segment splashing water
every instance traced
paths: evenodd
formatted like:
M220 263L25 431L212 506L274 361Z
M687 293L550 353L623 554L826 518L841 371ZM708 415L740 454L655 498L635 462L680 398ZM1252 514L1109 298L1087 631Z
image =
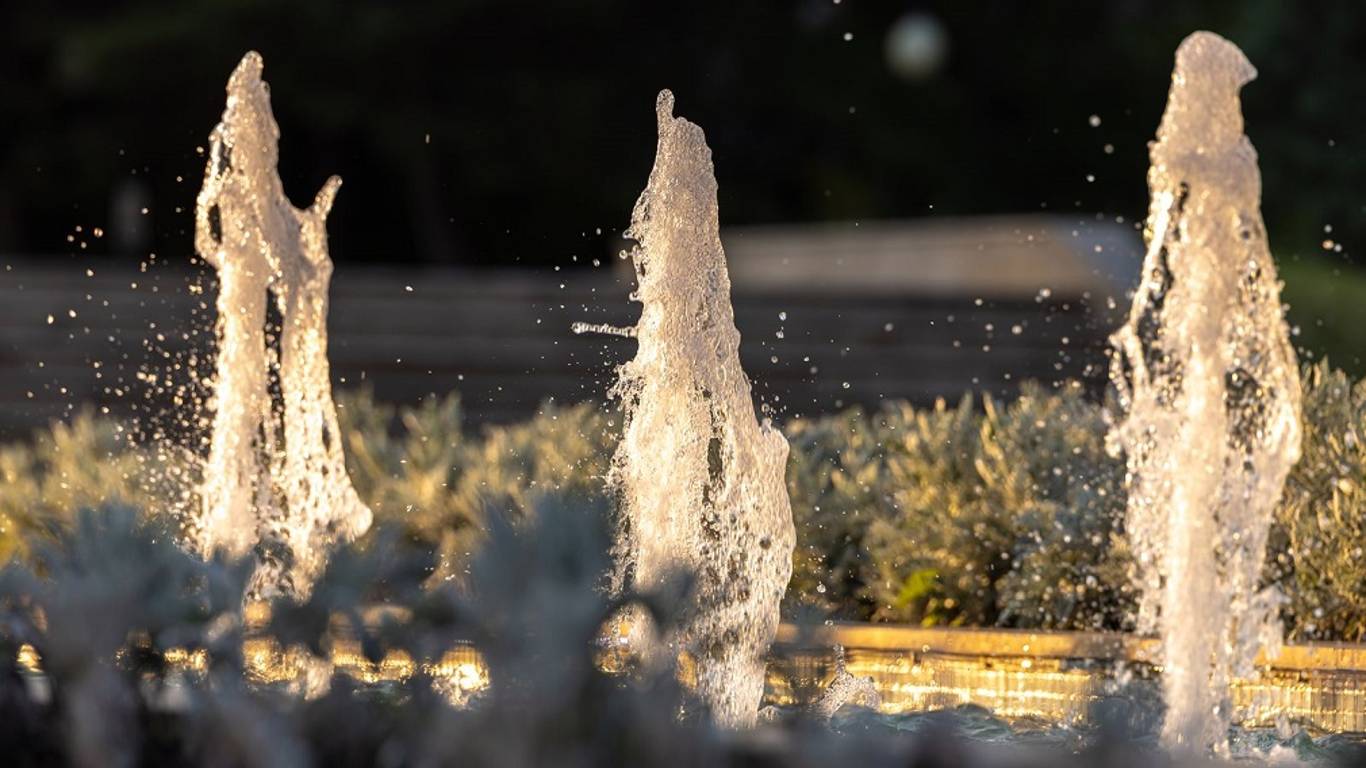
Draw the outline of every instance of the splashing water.
M1248 675L1259 644L1279 650L1278 594L1260 585L1269 524L1287 475L1299 455L1300 384L1260 210L1261 185L1255 151L1243 132L1239 90L1257 73L1237 47L1213 33L1196 32L1179 46L1167 106L1151 153L1148 249L1128 322L1111 339L1116 349L1111 375L1126 417L1110 432L1111 447L1127 454L1130 487L1126 529L1137 563L1140 590L1139 631L1159 631L1167 711L1161 738L1174 749L1227 751L1230 675Z
M341 180L330 177L307 210L295 209L286 197L277 170L279 130L272 113L260 55L246 54L230 77L222 122L212 131L209 157L196 211L196 251L219 272L216 378L210 453L203 469L202 502L193 544L205 554L219 547L239 556L257 547L262 561L255 577L255 594L304 593L323 564L328 544L357 537L370 526L371 512L358 497L346 473L327 362L326 318L332 265L327 250L325 222ZM268 308L273 305L280 317L277 350L270 342ZM272 395L272 374L278 385L278 399Z
M633 327L620 327L604 323L599 324L583 322L576 322L571 325L571 331L577 335L591 333L620 336L627 338L635 338L637 330Z
M855 704L875 709L881 704L881 698L872 678L853 675L847 668L845 647L836 644L834 651L836 666L835 674L830 684L820 697L811 705L812 712L818 719L828 722L845 704Z
M644 306L634 333L639 342L635 358L621 366L611 394L623 403L625 423L608 481L622 501L622 521L617 539L618 588L628 581L645 590L660 585L673 570L685 569L696 576L692 601L677 636L669 639L669 648L689 652L697 664L697 692L718 723L735 728L754 724L764 687L765 657L779 623L779 604L790 578L795 531L784 479L788 445L778 430L756 421L748 380L740 365L726 262L719 236L717 189L709 151L701 128L673 115L673 96L664 90L657 101L658 147L648 185L636 203L628 236L638 243L631 251L638 287L632 298Z

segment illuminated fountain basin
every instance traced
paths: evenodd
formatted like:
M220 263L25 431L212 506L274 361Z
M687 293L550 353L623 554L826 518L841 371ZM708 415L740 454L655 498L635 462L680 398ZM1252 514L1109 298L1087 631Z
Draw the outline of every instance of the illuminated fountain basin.
M1006 720L1039 720L1071 726L1094 725L1104 703L1119 698L1143 707L1142 696L1157 702L1160 646L1156 639L1108 633L932 628L842 622L821 628L798 647L798 629L784 624L769 675L769 698L778 703L794 703L794 684L802 678L830 676L829 655L810 651L812 638L822 646L843 645L850 674L872 678L881 698L880 711L894 715L975 704ZM1232 686L1232 723L1245 728L1301 728L1324 733L1366 733L1366 645L1342 643L1285 645L1274 660L1262 655L1255 660L1256 679L1234 679Z
M811 694L825 688L834 674L830 645L843 644L849 673L871 679L881 697L880 712L846 707L832 718L833 729L848 734L880 730L902 732L952 726L968 739L999 743L1023 743L1074 750L1094 744L1107 706L1132 720L1118 737L1122 749L1155 750L1160 717L1157 687L1144 660L1155 654L1155 642L1117 634L921 628L891 625L838 624L803 630L782 624L768 671L766 700L779 706L812 705ZM1234 681L1234 721L1228 753L1235 758L1284 758L1331 759L1361 744L1366 718L1362 690L1366 675L1366 645L1320 644L1288 647L1258 682ZM330 664L257 633L264 624L264 612L249 612L248 623L257 628L242 646L247 676L253 683L308 698L323 695L335 671L372 690L421 674L437 683L434 688L458 706L480 706L477 697L488 687L488 672L480 653L471 645L458 646L437 659L414 659L394 653L376 662L366 661L358 644L337 633L332 639ZM200 654L168 654L172 667L203 672L207 660ZM616 657L606 645L599 664L610 670ZM42 688L42 674L34 674L30 686ZM367 622L388 611L367 611ZM25 663L31 667L37 660L30 651Z
M781 624L767 674L765 701L781 706L809 705L812 693L824 690L836 673L832 647L843 647L848 673L871 681L880 698L879 713L895 717L975 706L1002 720L1035 728L1045 724L1080 732L1096 726L1117 703L1127 709L1138 739L1156 734L1161 721L1157 640L1115 633L1065 632L914 627L888 624L838 623L806 631L792 624ZM1232 723L1239 728L1278 732L1285 739L1300 729L1317 734L1366 734L1366 645L1343 643L1286 644L1276 659L1256 658L1257 679L1235 679L1232 686ZM375 663L365 658L358 643L339 636L334 642L331 665L320 666L303 650L284 648L272 638L258 635L247 640L242 651L250 676L256 683L286 687L306 696L320 695L334 670L368 686L406 679L420 671L445 683L444 690L452 701L464 704L488 686L488 670L474 645L458 647L439 659L415 661L404 654L391 654ZM599 661L608 670L618 666L610 643ZM196 669L203 660L189 653L171 660ZM251 623L264 626L263 615Z

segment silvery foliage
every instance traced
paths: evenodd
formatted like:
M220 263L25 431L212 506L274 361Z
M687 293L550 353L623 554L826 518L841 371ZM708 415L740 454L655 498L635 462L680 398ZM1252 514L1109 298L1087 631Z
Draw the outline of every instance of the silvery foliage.
M655 593L606 597L601 585L609 565L602 513L580 499L543 497L526 525L495 518L463 585L428 578L434 563L382 532L366 546L340 549L307 600L275 602L264 630L246 625L242 602L253 561L197 560L124 507L82 512L73 528L37 550L32 568L13 564L0 574L0 750L9 765L404 766L695 766L954 765L1015 766L1092 764L1105 753L1066 754L963 740L949 715L920 717L897 729L870 714L845 718L836 732L806 709L788 713L753 731L728 732L711 726L670 667L608 674L600 665L602 627L627 603L639 606L667 629L690 584L682 576ZM473 642L485 656L492 685L465 707L454 707L423 668L406 679L369 686L337 673L322 696L304 699L278 686L252 682L244 672L242 638L259 630L321 659L344 637L356 638L372 660L401 649L417 660L434 660L455 646ZM14 662L21 645L31 646L44 672L37 677ZM172 648L199 653L206 659L197 669L172 664ZM382 619L366 618L379 605Z

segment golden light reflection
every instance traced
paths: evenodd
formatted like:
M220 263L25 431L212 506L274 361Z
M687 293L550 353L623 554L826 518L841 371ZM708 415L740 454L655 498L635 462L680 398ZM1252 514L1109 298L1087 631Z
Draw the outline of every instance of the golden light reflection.
M1080 633L1030 633L1024 643L1020 633L991 630L909 630L901 627L836 627L819 641L844 643L849 673L872 679L881 698L881 710L889 715L976 704L1005 719L1037 718L1065 724L1084 723L1096 701L1111 695L1131 695L1118 689L1117 672L1142 686L1161 670L1127 656L1145 656L1143 647L1108 656L1094 653L1097 640ZM1366 732L1366 667L1354 666L1366 649L1321 643L1317 646L1288 646L1275 666L1263 666L1260 677L1233 683L1234 720L1245 725L1270 727L1282 720L1326 732ZM300 647L284 648L271 637L252 637L242 645L247 677L256 684L282 686L304 697L324 694L334 673L341 673L367 686L404 681L421 671L453 705L463 706L489 685L488 670L479 652L470 645L454 648L437 661L417 664L405 653L389 653L376 663L365 658L357 642L334 640L329 661L319 660ZM767 699L778 704L795 704L828 683L835 667L829 653L780 647L767 672ZM209 659L205 651L170 650L165 657L171 666L190 673L207 672ZM16 657L22 669L36 676L41 674L40 656L31 645L21 646ZM628 669L621 650L600 654L599 666L612 674ZM690 660L684 658L679 679L689 682ZM852 640L862 640L875 648L857 647Z

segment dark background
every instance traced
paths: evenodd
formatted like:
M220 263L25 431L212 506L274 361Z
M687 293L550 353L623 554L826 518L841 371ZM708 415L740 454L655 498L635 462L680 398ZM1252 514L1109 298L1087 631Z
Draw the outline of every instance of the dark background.
M725 225L1076 209L1140 219L1146 210L1146 144L1160 119L1176 44L1197 27L1218 31L1243 47L1261 74L1244 92L1249 133L1263 158L1266 218L1278 254L1349 260L1366 232L1366 27L1359 0L1311 2L884 2L841 0L643 2L639 0L454 0L375 3L251 0L106 3L88 1L8 3L0 32L0 254L132 249L178 259L190 253L191 210L204 163L196 153L222 110L225 78L246 49L262 51L282 132L282 173L295 202L307 201L331 172L346 180L330 224L337 261L566 265L605 253L645 181L654 150L653 100L658 88L675 90L679 113L704 126L714 150ZM892 24L914 12L940 23L948 48L939 68L917 79L897 75L883 51ZM89 238L91 227L110 228L111 194L130 178L145 202L150 239ZM1324 238L1344 244L1343 252L1324 251Z

